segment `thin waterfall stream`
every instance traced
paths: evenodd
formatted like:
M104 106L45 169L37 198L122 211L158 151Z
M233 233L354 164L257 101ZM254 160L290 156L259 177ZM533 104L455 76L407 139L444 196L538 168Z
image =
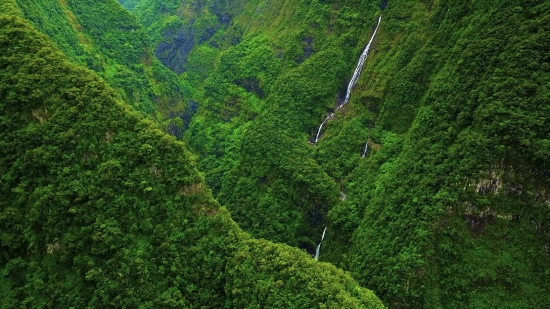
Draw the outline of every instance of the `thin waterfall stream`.
M356 84L358 80L361 73L362 68L370 50L370 48L376 34L381 21L381 16L379 16L377 24L375 29L370 39L363 52L359 58L358 63L355 69L352 77L348 85L345 98L343 103L339 104L334 111L329 114L320 124L314 139L313 144L317 144L319 140L322 128L327 121L334 117L335 113L343 106L348 103L350 98L351 92ZM320 253L321 245L326 233L326 227L325 227L320 241L316 248L314 259L318 260ZM366 143L362 154L362 158L364 158L367 152L368 147L368 143ZM346 201L346 194L341 190L341 200Z
M358 63L356 67L352 77L348 85L345 98L343 103L337 106L334 112L330 113L323 121L320 125L315 136L313 144L317 143L320 137L321 131L323 126L329 119L333 118L335 113L343 106L348 103L353 88L356 84L361 72L364 63L368 55L370 48L375 36L381 21L381 16L379 16L377 25L370 39L363 52L359 58Z
M341 195L340 200L345 201L347 198L347 196L341 187L340 193Z
M320 253L320 248L323 240L325 236L326 231L326 227L325 227L323 232L321 240L318 245L316 249L316 252L314 258L316 260L318 260Z
M368 142L366 143L365 144L364 148L361 158L365 158L366 152L367 154L368 146Z

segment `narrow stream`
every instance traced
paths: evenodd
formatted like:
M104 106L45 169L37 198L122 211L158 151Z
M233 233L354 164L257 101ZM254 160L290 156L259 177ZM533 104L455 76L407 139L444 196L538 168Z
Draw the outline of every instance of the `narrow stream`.
M365 158L366 152L367 154L368 146L368 142L366 143L365 144L361 158Z
M320 248L323 240L325 236L326 231L326 227L325 227L323 232L321 240L318 245L316 249L315 257L314 255L315 260L318 260L320 253Z
M336 107L335 111L331 113L323 120L318 129L312 144L316 144L319 140L321 133L322 128L327 121L333 118L336 112L343 106L348 103L352 91L358 80L361 73L362 68L370 50L370 48L375 36L381 21L381 16L379 16L377 25L370 39L363 52L359 58L358 63L356 67L352 77L348 85L346 93L345 100L340 104ZM318 260L320 254L320 250L322 242L325 236L326 231L326 227L325 227L320 241L316 248L314 259ZM367 152L368 148L368 143L366 143L362 154L362 158L364 158ZM346 201L346 194L341 190L341 200Z

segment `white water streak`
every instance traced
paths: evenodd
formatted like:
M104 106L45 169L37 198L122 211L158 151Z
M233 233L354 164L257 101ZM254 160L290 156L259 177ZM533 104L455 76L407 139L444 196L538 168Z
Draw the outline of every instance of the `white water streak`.
M367 154L368 146L368 142L367 142L364 147L363 153L362 154L362 158L365 158L366 152Z
M326 117L319 127L314 143L317 143L319 139L321 130L326 121L327 121L331 118L333 117L334 113L331 113L330 115Z
M363 52L360 57L357 65L353 75L348 85L346 96L343 104L342 105L347 103L349 100L352 89L355 85L359 77L364 63L366 58L367 58L371 45L376 34L376 33L381 21L381 16L380 16L376 27L375 30Z
M316 249L315 258L314 256L315 260L318 260L320 252L320 248L323 240L325 236L326 231L326 227L325 227L323 232L321 240L318 245Z
M341 194L341 198L339 198L343 201L345 201L347 198L347 196L343 190L341 188L340 192Z
M319 127L315 137L314 144L318 142L323 125L330 119L334 117L334 113L335 113L344 105L348 102L350 98L351 92L357 81L359 77L364 63L368 55L370 48L375 36L381 21L381 16L379 16L378 22L374 32L371 37L368 43L360 57L358 63L356 67L353 75L348 85L346 95L344 102L336 107L336 110L325 118Z

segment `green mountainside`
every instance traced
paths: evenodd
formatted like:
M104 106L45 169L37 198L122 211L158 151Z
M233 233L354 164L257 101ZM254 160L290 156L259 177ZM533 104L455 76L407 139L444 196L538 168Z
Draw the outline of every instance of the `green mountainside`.
M7 308L371 308L384 307L372 292L359 286L348 274L328 263L318 262L299 249L251 238L233 222L228 212L215 201L195 166L195 159L186 149L185 144L159 130L156 125L120 99L119 94L94 72L70 60L51 39L34 29L14 1L0 3L0 137L0 308Z
M103 1L99 3L71 0L50 1L38 0L16 0L26 19L38 30L45 34L74 62L93 70L113 87L121 99L129 103L146 116L161 124L174 135L181 136L189 122L192 112L188 101L184 99L184 90L177 76L161 64L154 56L151 50L148 36L144 32L135 17L121 7L114 1Z
M237 223L251 235L304 248L312 254L325 226L329 227L320 258L345 269L393 308L550 308L549 170L550 64L550 3L546 1L461 1L384 1L256 0L231 2L211 0L181 1L143 0L132 10L151 37L156 55L188 85L199 108L184 138L198 157L199 166L219 203L226 205ZM372 35L379 14L383 18L361 76L349 102L325 124L318 145L310 144L325 116L341 103L358 57Z
M198 33L193 34L194 40L182 78L195 92L191 97L200 104L198 114L193 118L186 136L188 143L200 158L200 169L206 173L206 181L222 204L227 206L240 226L255 236L306 248L311 252L316 244L323 228L321 224L327 211L338 203L338 184L317 164L315 150L307 141L324 113L334 105L334 99L353 70L356 54L361 51L368 38L363 37L376 22L377 5L371 3L364 6L370 14L358 15L353 9L354 2L339 4L323 4L318 2L288 1L237 1L226 7L222 1L190 1L170 6L164 1L144 0L133 10L159 46L170 43L170 37L158 34L177 33L191 23L199 33L210 32L196 28L196 16L203 18L217 18L217 25L211 37L197 40ZM170 9L175 15L165 14Z
M0 3L0 268L0 308L383 308L550 308L550 2L542 0L435 1L431 0L125 0L83 1L7 0ZM350 102L340 107L362 51L371 38L381 15L381 21ZM319 262L312 258L326 226Z
M402 44L417 44L414 56L387 83L383 92L368 90L378 86L385 71L394 71L402 56L396 53L385 59L382 50L398 46L389 42L390 34L387 42L380 42L380 51L370 60L372 65L365 75L365 92L357 96L367 107L376 106L380 113L372 120L377 122L369 137L381 144L381 150L363 165L359 164L347 180L351 205L366 205L361 221L351 220L357 225L350 242L349 268L356 279L372 289L392 307L457 308L542 308L550 306L549 240L549 175L550 57L549 49L550 1L489 1L474 3L452 1L428 8L420 28ZM344 207L331 217L341 220L347 211ZM416 37L420 29L425 36ZM395 13L397 22L402 15Z

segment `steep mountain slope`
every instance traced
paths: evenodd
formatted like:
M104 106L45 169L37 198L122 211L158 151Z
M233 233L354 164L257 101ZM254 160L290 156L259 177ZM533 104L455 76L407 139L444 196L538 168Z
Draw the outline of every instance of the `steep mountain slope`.
M177 67L166 61L194 90L193 97L201 106L186 135L189 144L199 155L199 164L218 200L227 205L237 222L251 234L313 250L325 224L329 229L321 257L349 270L364 285L373 289L392 308L538 308L550 306L548 217L548 125L550 100L549 5L547 1L314 1L231 1L243 11L217 10L216 1L164 1L144 0L133 10L152 36L157 47L176 57L182 51ZM350 103L325 124L318 145L307 144L326 115L340 99L358 57L372 33L380 7L384 8L382 23ZM211 35L197 41L191 25L203 12L212 21ZM230 16L225 25L219 16Z
M314 161L315 150L307 141L325 112L334 106L335 98L352 72L355 60L346 62L360 52L368 39L364 32L370 33L370 26L376 25L377 5L367 1L324 4L317 1L260 1L234 2L228 7L214 1L190 1L168 6L164 1L141 1L134 11L159 45L171 42L159 34L179 32L178 19L184 25L193 23L194 14L187 14L190 8L202 8L194 12L216 17L220 26L210 38L195 41L181 78L195 90L194 97L199 104L199 112L192 122L187 135L189 144L200 156L200 168L207 173L206 180L220 201L229 208L237 222L252 235L286 243L312 251L322 230L323 215L338 202L338 185ZM366 14L353 13L353 6L365 6Z
M160 123L173 134L180 136L190 120L192 112L184 98L184 91L176 75L163 66L154 56L149 46L149 39L135 18L113 0L96 3L70 0L58 1L30 0L17 0L18 4L27 19L40 31L49 36L60 49L73 61L95 71L115 89L120 97L148 117Z
M205 43L214 37L219 37L227 27L234 16L242 12L246 1L241 0L233 1L210 0L190 1L168 0L170 1L141 0L133 10L139 20L146 28L151 37L157 58L174 72L181 73L188 70L187 61L191 50L196 46ZM123 5L123 1L118 1Z
M550 7L548 2L489 1L482 4L454 1L427 8L427 16L421 21L424 34L410 60L399 72L399 76L387 82L386 92L364 91L377 99L365 97L363 103L381 109L370 137L382 142L381 152L355 170L347 180L354 186L349 203L367 206L352 239L351 269L356 278L379 293L392 307L457 308L537 308L550 306L549 282L548 220L550 214L548 206L548 118L550 114L550 73L546 64L550 60L548 28ZM379 53L380 64L371 66L372 88L384 78L379 78L391 62ZM388 132L406 132L399 140ZM346 214L342 208L337 214Z
M384 308L372 292L360 287L349 275L329 264L316 262L298 249L251 238L232 221L227 211L214 201L184 144L165 134L119 99L115 91L93 72L70 62L49 39L32 28L13 1L4 1L0 7L0 139L0 307L5 308L239 308L243 307L300 308L326 307L335 308Z

